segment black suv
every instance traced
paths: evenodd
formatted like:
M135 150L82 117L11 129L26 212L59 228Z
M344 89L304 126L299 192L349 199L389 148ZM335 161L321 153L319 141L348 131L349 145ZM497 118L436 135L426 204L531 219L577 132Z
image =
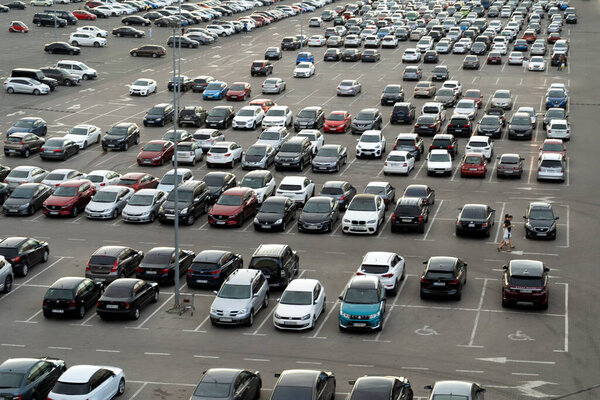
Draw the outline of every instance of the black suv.
M143 252L128 247L120 246L103 246L98 249L91 255L86 268L85 277L91 279L96 282L102 282L105 286L119 278L124 278L133 274L140 263L144 256Z
M526 213L523 217L525 220L525 224L526 238L550 239L555 240L557 232L556 222L559 218L554 215L552 207L550 203L540 202L531 202Z
M212 109L207 115L205 122L206 122L206 128L211 127L218 128L220 127L225 129L231 125L232 121L235 116L235 112L233 106L217 106Z
M416 107L409 102L402 102L400 103L396 103L393 108L391 113L390 120L391 124L405 123L412 124L415 119Z
M78 75L72 74L65 70L61 68L55 67L43 67L39 70L48 78L53 79L57 81L59 85L70 86L75 85L79 83L80 79Z
M43 26L50 26L67 27L67 20L50 14L41 13L34 14L32 22L38 26L38 27Z
M270 61L266 60L254 60L251 66L251 76L259 75L263 75L266 76L273 73L273 65Z
M304 107L296 117L294 123L294 128L296 132L298 132L303 129L321 129L324 124L324 112L322 107L318 106Z
M470 137L473 131L471 123L468 117L469 116L455 115L450 118L447 127L447 134L451 134L455 136L460 135L466 137Z
M172 104L166 103L162 103L156 105L149 110L144 118L143 122L144 126L153 125L165 126L166 123L173 121L174 117L174 108Z
M58 80L46 76L42 71L38 69L22 68L16 68L11 71L11 77L18 78L30 78L36 80L49 86L52 92L54 90L58 87Z
M177 120L178 120L178 126L181 127L184 125L192 125L196 127L201 127L206 120L207 112L203 107L199 106L184 106L179 112Z
M167 87L169 91L177 90L179 92L185 92L188 90L193 88L194 82L188 77L184 75L173 78L168 82Z
M284 50L293 50L300 49L301 45L301 42L295 37L284 37L281 42L281 49Z
M232 251L216 250L204 250L195 257L188 271L186 281L189 288L199 288L210 287L219 288L229 275L238 269L243 268L243 259L241 255L230 252Z
M139 144L140 138L140 131L138 126L134 123L123 122L113 126L110 129L102 139L102 147L105 152L108 149L119 149L127 151L130 145Z
M12 264L12 267L15 273L21 276L25 276L29 273L29 268L39 263L44 263L48 261L49 255L49 248L47 242L32 238L22 237L9 237L0 242L0 255L4 256L7 261Z
M283 143L278 153L275 158L275 167L277 171L283 168L296 168L300 171L302 171L306 165L310 165L312 160L312 155L311 144L308 138L304 137L294 137Z
M367 108L361 110L351 122L351 134L362 133L368 130L381 130L383 125L382 121L382 117L380 111L376 108Z
M71 11L65 10L56 10L46 9L48 10L44 10L44 13L51 15L55 15L59 18L63 19L68 22L66 23L69 25L76 25L76 24L78 20Z
M201 181L189 180L182 184L177 188L179 213L179 217L180 221L187 225L192 225L200 215L207 213L210 201L210 192L205 182ZM175 217L174 211L175 203L175 189L169 193L166 200L160 208L158 216L159 222L163 223L173 221Z
M404 92L402 86L398 84L390 84L385 87L382 93L381 98L381 105L392 105L404 101Z
M396 206L391 218L391 231L396 232L402 229L414 229L420 233L424 233L425 229L425 223L428 222L429 210L429 206L423 202L422 198L412 197L402 197L397 201Z
M228 189L235 187L237 184L236 178L234 174L227 172L208 172L202 180L207 184L210 194L210 202L213 203L219 198L222 193Z
M447 150L453 159L458 153L458 145L456 140L454 136L450 134L436 134L433 138L432 143L430 146L429 151L439 149Z
M254 269L262 271L270 286L278 286L284 289L294 277L299 273L299 256L286 244L268 244L266 245L261 245L257 248L252 257L247 269Z

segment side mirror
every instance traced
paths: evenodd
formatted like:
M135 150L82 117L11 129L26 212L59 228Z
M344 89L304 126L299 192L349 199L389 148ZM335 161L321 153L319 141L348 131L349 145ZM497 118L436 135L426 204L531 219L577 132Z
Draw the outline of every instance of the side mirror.
M425 265L429 262L427 261L426 261L421 262Z
M357 381L351 380L347 382L350 384L348 385L354 385L356 382Z
M258 293L254 293L252 297L255 298L257 298L259 294Z
M342 295L338 296L338 299L342 301L343 301L343 297L341 296Z
M276 373L275 372L274 377L279 378L281 375L282 374Z
M484 388L478 388L477 392L481 393L486 392L486 389Z
M523 218L526 219L527 218L524 214Z
M502 269L507 270L508 268L507 264L506 266L505 264L502 268Z
M219 294L220 293L215 290L213 290L214 295L215 294Z
M555 220L558 220L559 218L560 217L555 217Z
M385 295L381 297L381 301L386 301L387 299L387 298Z
M432 385L427 385L423 387L425 388L424 389L428 390L432 390L433 389Z
M548 267L544 267L544 271L547 272L551 271L550 270Z

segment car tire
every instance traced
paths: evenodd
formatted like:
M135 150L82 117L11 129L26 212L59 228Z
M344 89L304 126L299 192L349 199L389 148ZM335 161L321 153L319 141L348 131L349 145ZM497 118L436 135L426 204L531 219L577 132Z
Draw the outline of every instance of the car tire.
M4 293L9 293L12 289L13 278L10 275L6 277L4 284Z
M76 205L74 205L72 209L71 216L72 217L74 218L78 216L78 206Z
M250 312L250 316L249 316L247 325L250 326L252 326L254 322L254 311L253 308Z
M9 94L13 94L14 93L14 89L11 87L10 86L7 90L7 91Z
M119 213L118 209L115 209L112 214L112 219L114 219L118 218Z
M138 55L138 53L137 52L133 52L130 54L134 57L137 57Z
M155 292L152 299L152 303L157 303L159 300L159 293L160 292L156 291Z
M83 319L85 316L86 311L84 306L82 305L81 305L78 310L77 318L79 319Z
M124 378L122 378L119 383L118 388L116 395L116 396L120 396L124 394L125 390L126 383Z
M28 149L26 149L23 154L24 157L27 158L30 156L30 150Z
M158 56L158 54L154 53L152 54L152 58L157 58Z
M149 220L150 223L153 223L155 220L156 216L154 212L152 213L151 214Z
M33 92L33 94L37 96L38 94L39 96L40 92L38 89L34 89Z
M140 310L139 305L137 308L136 306L131 317L131 319L136 320L138 320L140 316Z
M29 267L26 261L21 268L20 274L22 278L27 276L29 271Z
M74 46L78 46L78 42L76 41L72 41L72 43L70 43ZM68 53L71 54L71 53L72 52Z
M129 143L127 142L126 142L123 147L124 151L127 151L129 147Z

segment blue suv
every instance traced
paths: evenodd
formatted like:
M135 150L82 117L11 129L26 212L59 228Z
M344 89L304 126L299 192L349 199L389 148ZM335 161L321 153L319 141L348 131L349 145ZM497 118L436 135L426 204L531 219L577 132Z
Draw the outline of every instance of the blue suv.
M349 282L339 298L342 302L339 315L339 329L343 331L347 329L382 330L384 319L386 298L385 289L377 276L354 276Z
M309 62L314 63L315 59L313 54L310 52L299 52L296 61L296 65L300 63L301 62Z
M546 110L553 107L557 107L567 109L568 97L564 91L560 89L551 89L547 92L546 99Z
M215 81L208 84L205 89L203 93L203 100L221 100L226 94L228 90L228 87L226 83L217 81Z

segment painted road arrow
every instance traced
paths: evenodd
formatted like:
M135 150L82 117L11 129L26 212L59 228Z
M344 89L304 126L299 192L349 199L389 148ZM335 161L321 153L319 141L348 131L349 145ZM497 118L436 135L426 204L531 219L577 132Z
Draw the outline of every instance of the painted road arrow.
M540 364L554 365L556 363L552 361L541 361L521 360L517 360L509 359L506 357L496 357L494 358L475 358L478 360L492 362L496 363L505 364L508 362L519 363Z

